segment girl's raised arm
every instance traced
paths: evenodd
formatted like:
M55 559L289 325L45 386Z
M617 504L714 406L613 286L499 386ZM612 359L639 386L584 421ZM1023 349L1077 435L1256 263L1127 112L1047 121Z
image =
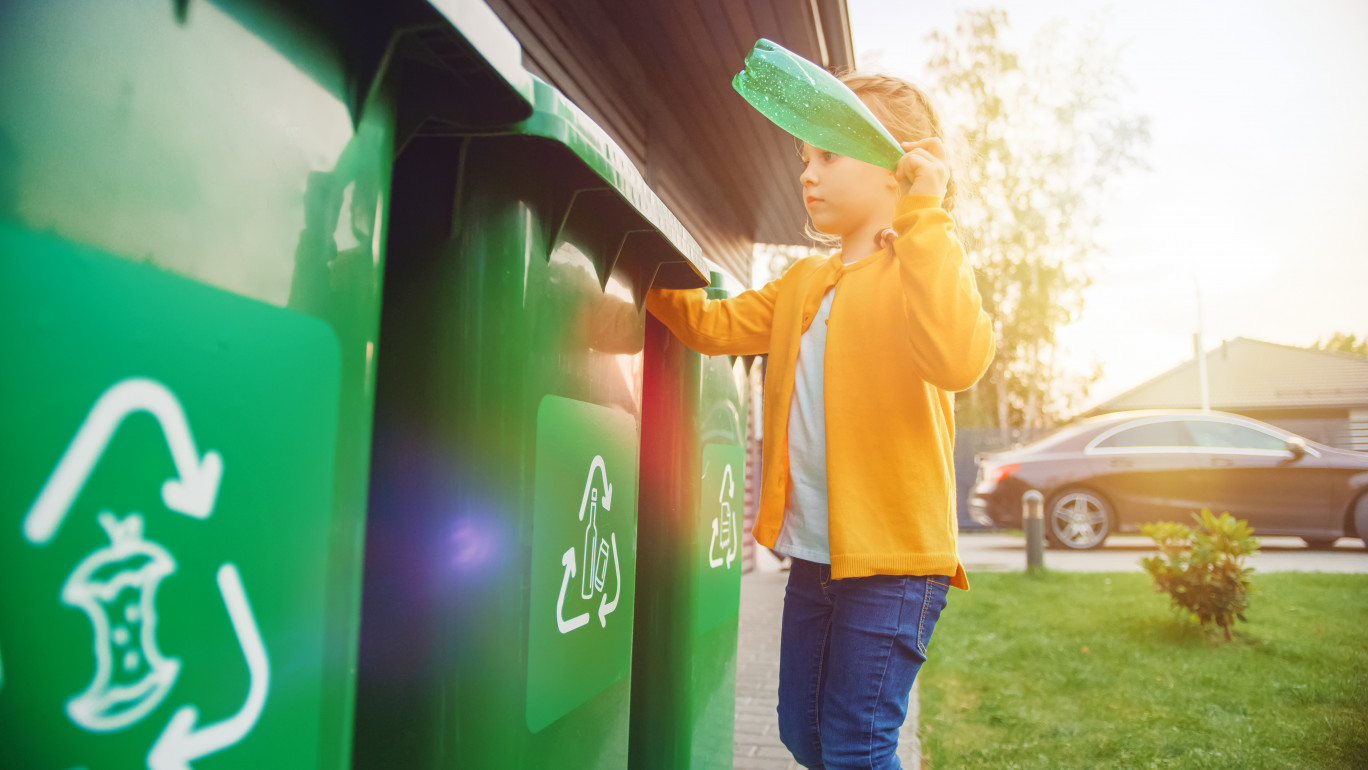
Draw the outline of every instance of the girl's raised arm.
M898 260L915 366L926 381L945 391L962 391L974 385L986 370L993 357L995 345L990 319L984 311L974 277L950 215L941 208L939 196L908 194L899 201L893 224L898 236L892 247Z
M896 169L902 194L895 211L893 251L898 260L915 366L920 370L923 379L941 389L952 392L964 390L974 385L986 370L993 357L995 345L991 321L984 311L974 276L961 243L954 231L954 221L941 205L951 176L943 141L936 136L901 144L905 152Z
M705 355L755 355L768 353L775 302L778 295L779 280L774 280L757 290L750 290L728 299L708 299L704 289L680 290L653 289L647 294L646 307L690 348Z

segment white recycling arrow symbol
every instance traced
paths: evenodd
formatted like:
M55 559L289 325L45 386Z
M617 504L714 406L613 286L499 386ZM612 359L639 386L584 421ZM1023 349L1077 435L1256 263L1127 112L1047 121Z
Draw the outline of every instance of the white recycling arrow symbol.
M120 381L106 390L96 401L27 512L21 525L27 541L39 547L50 544L123 421L137 412L147 412L160 423L177 474L162 483L161 499L169 510L198 519L208 519L214 511L224 467L221 455L213 449L199 454L184 410L178 399L164 384L149 378L136 377ZM149 770L190 770L192 761L235 745L254 728L264 708L270 684L269 662L266 649L236 566L225 562L217 571L217 584L248 668L249 684L244 704L232 717L198 728L199 713L195 706L182 706L173 715L146 756Z
M264 707L269 687L269 663L264 645L236 567L229 562L218 569L217 579L222 596L247 664L250 676L248 693L242 708L228 719L197 729L198 710L193 706L182 706L171 718L149 753L147 761L149 770L190 770L190 761L235 745L253 729Z
M213 511L223 471L222 457L212 449L201 457L197 450L184 411L176 397L162 383L146 378L130 378L110 386L95 403L22 522L25 536L34 545L44 545L51 541L117 429L127 417L139 411L148 412L157 419L162 428L178 475L165 481L161 489L163 501L168 509L199 519L208 518Z
M621 568L615 532L609 532L608 537L599 537L596 533L596 510L601 504L603 512L611 510L613 484L609 483L605 462L600 454L591 462L577 518L582 523L588 516L590 529L586 536L584 559L584 575L580 575L586 584L579 597L588 599L604 588L608 557L611 556L614 572L615 593L612 599L608 598L606 590L602 592L596 614L601 627L606 628L608 616L618 608L622 590ZM563 575L556 606L556 622L559 633L566 634L588 624L592 614L586 611L570 618L565 617L565 602L571 579L579 575L575 547L571 546L562 554ZM596 472L602 476L604 493L600 499L593 485Z

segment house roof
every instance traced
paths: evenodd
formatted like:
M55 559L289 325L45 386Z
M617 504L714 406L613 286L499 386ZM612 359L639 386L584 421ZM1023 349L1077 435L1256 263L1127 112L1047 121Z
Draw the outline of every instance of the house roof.
M1229 411L1268 409L1368 408L1368 357L1308 349L1240 337L1227 341L1206 353L1210 408ZM1188 408L1200 406L1199 366L1194 358L1090 410L1087 414L1092 415L1124 410Z

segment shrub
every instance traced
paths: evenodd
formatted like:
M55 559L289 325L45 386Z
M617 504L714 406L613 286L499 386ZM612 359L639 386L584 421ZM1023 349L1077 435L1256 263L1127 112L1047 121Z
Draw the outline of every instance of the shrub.
M1161 522L1143 525L1140 532L1156 541L1160 555L1141 559L1141 565L1154 578L1157 592L1168 592L1176 611L1183 612L1204 626L1213 623L1223 631L1227 641L1231 640L1230 628L1235 619L1243 621L1250 587L1248 576L1254 569L1244 567L1244 557L1258 553L1258 544L1248 523L1223 512L1218 518L1205 508L1198 514L1193 514L1199 526L1190 527L1174 522Z

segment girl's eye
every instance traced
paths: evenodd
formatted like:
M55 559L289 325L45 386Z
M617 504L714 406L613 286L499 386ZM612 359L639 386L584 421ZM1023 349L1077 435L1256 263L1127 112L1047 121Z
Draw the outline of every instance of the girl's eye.
M824 162L830 162L835 156L835 154L831 152L825 152L821 155Z

